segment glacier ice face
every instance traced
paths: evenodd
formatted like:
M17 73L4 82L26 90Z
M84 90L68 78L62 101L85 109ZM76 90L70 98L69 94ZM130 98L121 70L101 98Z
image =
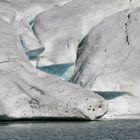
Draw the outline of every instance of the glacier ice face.
M0 81L0 120L23 119L28 119L43 118L47 119L53 118L58 119L62 118L67 119L80 119L93 120L98 118L104 115L107 111L107 104L103 98L94 93L73 84L71 84L57 77L40 71L35 68L30 64L28 59L24 53L23 49L18 38L18 34L17 34L15 26L6 22L0 17Z
M122 115L127 114L140 114L140 109L133 106L140 106L140 100L139 96L140 86L140 71L139 73L140 60L139 62L140 56L139 48L140 40L140 34L139 36L140 30L139 24L140 18L140 8L135 8L137 9L123 11L118 13L103 20L100 24L93 28L80 46L79 45L79 50L77 54L77 62L74 75L71 80L76 83L93 91L100 91L105 92L109 91L114 92L128 92L132 94L132 96L126 97L124 94L120 97L114 99L109 103L112 103L111 108L114 114ZM125 112L120 110L124 104ZM116 109L113 109L113 106L117 106ZM118 107L120 108L118 111Z

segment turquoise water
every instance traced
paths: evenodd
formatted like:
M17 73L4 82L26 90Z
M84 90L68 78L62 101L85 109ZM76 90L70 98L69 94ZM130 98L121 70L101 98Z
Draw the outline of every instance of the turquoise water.
M62 64L58 65L55 65L43 67L39 67L37 68L43 71L51 74L56 75L68 81L71 77L74 70L74 64Z
M94 92L103 97L107 100L111 100L124 95L134 96L128 92L123 92L117 91L119 92L115 91L103 91L105 92L101 91L103 92L99 91L94 91Z
M114 121L104 121L84 122L48 122L44 121L40 122L15 122L9 123L11 122L6 122L0 123L0 140L140 140L140 120L118 120Z

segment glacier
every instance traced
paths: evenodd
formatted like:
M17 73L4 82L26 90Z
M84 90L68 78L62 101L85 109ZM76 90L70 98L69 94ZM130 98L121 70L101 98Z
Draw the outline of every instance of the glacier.
M48 119L53 118L78 119L93 120L101 117L109 119L114 118L133 118L140 115L139 90L139 12L140 2L137 0L89 0L84 1L78 0L0 0L0 22L1 26L0 37L0 72L1 76L0 89L0 119L24 119L44 118Z
M50 119L52 118L59 119L63 118L64 119L78 119L93 120L99 118L107 112L107 104L104 99L94 93L82 88L77 85L71 84L63 80L56 76L51 75L38 70L31 65L22 47L15 31L15 27L7 23L0 18L0 43L1 41L0 50L0 80L1 78L0 85L0 120L25 119L46 118ZM89 111L89 107L91 108Z

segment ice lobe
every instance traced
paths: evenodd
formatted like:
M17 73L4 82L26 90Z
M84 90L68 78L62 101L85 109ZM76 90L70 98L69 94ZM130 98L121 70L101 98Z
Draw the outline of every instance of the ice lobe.
M104 115L107 111L107 105L104 99L96 94L78 86L67 82L57 77L40 71L33 67L24 53L23 49L18 38L18 35L16 31L14 26L8 23L1 18L0 19L0 81L0 120L23 119L35 119L39 118L52 119L62 119L60 118L69 119L78 119L93 120L98 118Z

